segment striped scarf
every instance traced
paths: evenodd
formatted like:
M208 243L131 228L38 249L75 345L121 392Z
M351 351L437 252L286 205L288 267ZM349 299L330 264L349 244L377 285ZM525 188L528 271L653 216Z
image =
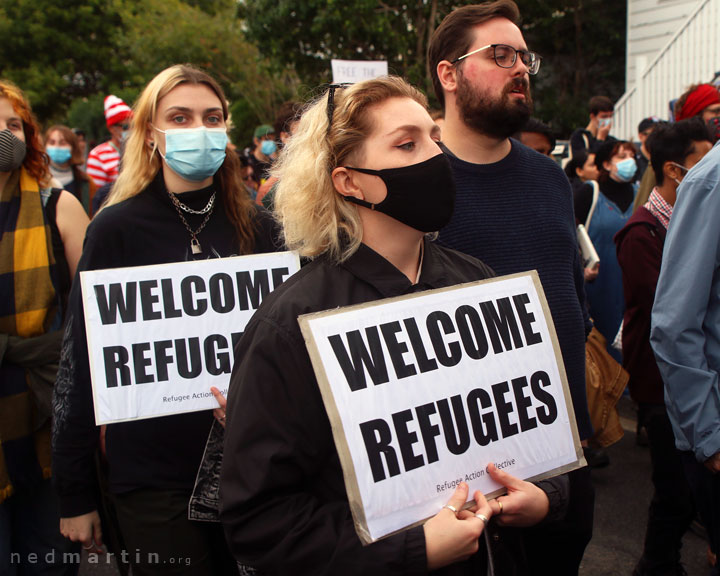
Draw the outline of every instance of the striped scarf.
M59 302L55 286L55 265L50 228L46 220L38 182L22 168L12 173L0 195L0 336L26 339L42 335L52 328L57 329ZM12 484L31 484L39 479L50 475L49 421L40 421L29 386L26 371L18 365L0 360L0 501L12 494Z

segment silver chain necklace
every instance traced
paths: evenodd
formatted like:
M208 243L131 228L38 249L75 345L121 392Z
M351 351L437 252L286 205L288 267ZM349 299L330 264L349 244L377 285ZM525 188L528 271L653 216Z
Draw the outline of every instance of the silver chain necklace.
M209 200L207 204L203 209L199 210L195 210L186 205L179 200L175 194L169 193L174 205L178 208L187 213L198 215L202 215L207 213L212 210L216 196L216 192L213 193Z
M188 207L177 199L175 195L168 191L168 194L183 224L191 236L191 240L190 244L191 250L194 255L202 253L202 248L196 236L205 228L213 212L214 202L216 196L216 192L213 193L208 203L202 211L196 211ZM182 211L198 215L207 214L199 226L194 232L189 225L182 212Z

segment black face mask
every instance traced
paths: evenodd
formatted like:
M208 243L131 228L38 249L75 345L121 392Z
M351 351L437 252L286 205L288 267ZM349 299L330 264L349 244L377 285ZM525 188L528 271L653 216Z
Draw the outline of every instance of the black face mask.
M21 166L26 154L26 144L15 136L9 129L0 131L0 172L11 172Z
M379 170L375 170L346 166L347 169L380 177L385 183L387 190L387 197L377 205L351 196L344 196L345 200L383 213L415 229L425 232L438 231L449 223L453 213L456 193L454 180L450 164L445 155L441 153L423 162L405 167Z

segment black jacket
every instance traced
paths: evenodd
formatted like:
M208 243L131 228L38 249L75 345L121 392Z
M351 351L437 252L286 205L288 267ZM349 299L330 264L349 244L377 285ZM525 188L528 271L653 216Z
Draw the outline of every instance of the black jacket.
M336 266L321 256L275 290L257 310L238 346L228 399L224 459L221 476L221 518L231 550L238 561L254 567L264 574L302 576L423 574L427 572L424 531L422 525L363 547L355 531L331 428L297 319L302 314L372 301L487 278L494 274L488 267L471 257L426 241L420 281L415 285L379 254L364 245L345 262ZM485 562L483 542L472 560L444 569L441 574L481 574ZM564 478L547 483L551 506L557 511L556 485L563 486Z
M230 256L239 254L234 227L227 216L222 199L218 194L212 216L198 237L204 252L195 258L190 249L190 236L172 204L159 175L145 191L125 201L102 210L93 220L88 229L78 271L146 265ZM80 282L75 280L70 296L70 310L53 402L54 423L53 434L53 477L60 501L61 516L68 517L84 514L96 509L94 454L98 446L99 430L95 423L87 345ZM112 424L107 426L106 447L111 492L119 493L141 488L177 489L191 491L213 418L211 410ZM261 208L256 208L255 253L275 251L276 230L272 218ZM213 191L211 187L182 194L182 201L197 211L206 205ZM203 215L186 214L189 224L195 229L202 223Z

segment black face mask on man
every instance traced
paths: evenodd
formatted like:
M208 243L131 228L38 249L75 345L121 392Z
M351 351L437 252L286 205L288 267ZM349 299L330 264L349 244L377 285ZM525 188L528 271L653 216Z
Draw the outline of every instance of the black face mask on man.
M386 185L387 197L376 205L351 196L344 196L345 200L385 214L413 228L423 232L436 232L448 224L453 214L456 191L451 166L445 155L441 153L423 162L405 167L375 170L345 166L346 169L380 177Z
M20 167L26 155L26 144L15 136L9 129L0 131L0 172L10 172Z

